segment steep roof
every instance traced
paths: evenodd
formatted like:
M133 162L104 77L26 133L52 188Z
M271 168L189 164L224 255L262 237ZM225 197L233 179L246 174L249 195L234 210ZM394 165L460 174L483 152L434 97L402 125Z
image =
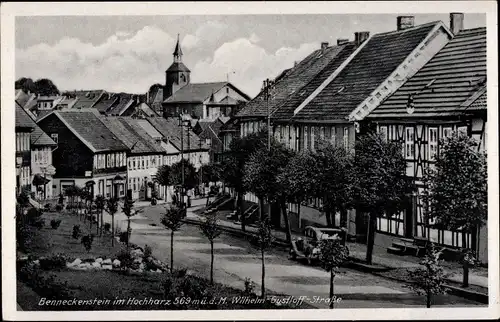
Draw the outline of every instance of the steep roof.
M57 144L42 130L39 126L35 124L34 130L30 135L31 146L57 146Z
M128 150L127 146L100 120L100 116L95 109L88 109L74 110L72 109L53 112L77 137L93 151L119 151Z
M292 116L292 120L315 120L319 119L336 120L345 120L354 109L361 103L384 81L390 76L393 72L406 58L428 35L440 22L434 22L398 31L377 34L370 38L364 46L335 78L305 105L299 112Z
M159 153L163 152L162 149L145 137L139 134L123 117L109 116L99 116L99 118L109 130L125 144L132 151L130 152L138 154L145 153Z
M119 115L131 105L135 102L134 101L133 99L134 95L133 94L123 93L118 93L120 94L115 94L116 99L113 103L109 108L107 112L107 114L114 115Z
M102 95L98 102L93 105L93 108L97 109L100 113L106 113L109 108L113 105L118 98L118 97L111 93L107 93L107 94Z
M192 83L188 84L181 88L177 91L171 96L167 98L164 102L167 103L184 103L193 102L200 103L205 101L214 92L218 91L228 83L226 82L213 82L211 83Z
M15 127L18 128L22 128L33 129L37 126L36 125L35 123L27 113L16 100L15 102Z
M149 134L140 123L143 120L131 117L120 117L120 121L129 126L133 131L150 145L155 150L153 151L165 153L164 149L160 146L158 146L157 141L158 137ZM145 120L144 121L149 124L150 123ZM161 137L162 137L160 133L158 133Z
M181 62L175 62L170 65L170 67L165 71L170 72L177 72L181 71L186 72L190 72L190 70Z
M355 50L353 44L344 44L346 45L327 47L325 51L320 49L313 52L291 69L283 72L279 75L272 91L272 95L269 101L269 106L271 113L290 98L291 95L299 93L302 88L316 77L318 73L333 62L348 56ZM255 98L250 101L238 112L237 117L259 117L266 116L268 112L266 102L264 99L264 93L260 92Z
M486 49L486 28L477 28L461 31L421 69L392 95L367 116L370 118L412 116L410 117L427 116L436 116L457 113L461 113L466 107L463 103L484 87L484 92L476 95L469 104L467 110L472 110L481 106L485 110L486 89L484 85L486 81L487 62ZM406 111L409 94L413 94L414 111L410 116ZM476 105L472 104L477 101Z
M181 135L182 137L183 147L184 151L195 150L204 149L208 148L206 146L193 131L189 131L189 141L188 138L188 130L184 127L181 128L178 124L178 120L173 118L169 118L167 119L159 117L151 117L147 119L151 124L156 129L166 138L178 149L181 150Z
M104 90L85 90L81 91L76 91L70 92L68 93L74 95L77 99L76 103L74 104L73 108L79 109L84 108L88 108L93 107L93 106L105 92Z

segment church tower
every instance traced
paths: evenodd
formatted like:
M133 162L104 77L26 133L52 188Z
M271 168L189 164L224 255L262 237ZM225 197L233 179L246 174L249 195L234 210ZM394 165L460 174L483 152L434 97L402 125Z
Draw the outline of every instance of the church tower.
M173 62L171 66L166 70L166 80L165 87L163 93L163 100L164 100L173 95L177 90L190 83L190 70L183 64L182 59L182 55L183 55L178 34L176 45L173 54Z

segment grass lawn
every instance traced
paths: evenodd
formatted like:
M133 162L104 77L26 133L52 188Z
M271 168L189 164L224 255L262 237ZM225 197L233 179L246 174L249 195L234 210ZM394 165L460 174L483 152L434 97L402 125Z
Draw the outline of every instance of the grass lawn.
M36 257L53 255L62 253L70 259L80 258L80 259L101 257L106 258L115 256L120 250L126 248L115 240L115 245L112 247L112 238L110 233L103 233L102 237L97 236L96 231L96 225L92 224L92 233L96 235L90 252L87 252L81 243L81 239L72 239L73 225L79 225L83 236L90 233L90 226L88 221L80 220L78 215L73 215L65 212L61 213L49 212L42 215L45 220L45 227L39 230L34 229L34 235L27 249L26 255L35 255ZM61 223L58 229L52 229L49 222L53 219L60 219Z
M171 278L168 273L135 273L123 271L87 270L74 270L66 268L49 270L36 269L34 273L17 282L17 301L24 311L48 310L148 310L191 309L215 309L207 304L188 302L196 300L225 297L228 301L222 307L220 302L217 309L249 309L278 308L268 303L264 304L231 304L232 298L244 296L242 291L219 284L209 288L206 280L193 276L187 276ZM93 258L114 258L119 251L126 247L120 243L115 241L115 246L111 247L111 237L108 233L101 238L96 237L90 252L86 251L80 241L72 238L73 225L80 225L83 236L89 232L89 225L80 220L78 216L65 213L44 213L45 227L39 230L34 228L32 239L28 245L26 255L32 255L37 258L50 255L63 254L69 261L78 258L83 260ZM93 301L91 302L71 303L52 305L40 305L41 298L52 296L53 299L60 300ZM50 224L50 219L62 219L61 224L58 229L51 229ZM172 291L166 298L164 288L165 280L174 281L174 286L166 287ZM187 296L182 297L180 289L185 294L194 294L191 299ZM176 298L183 299L186 303L174 303ZM154 301L144 303L136 302L145 299ZM304 303L299 308L312 308ZM125 302L116 302L117 299ZM93 231L95 235L95 226Z

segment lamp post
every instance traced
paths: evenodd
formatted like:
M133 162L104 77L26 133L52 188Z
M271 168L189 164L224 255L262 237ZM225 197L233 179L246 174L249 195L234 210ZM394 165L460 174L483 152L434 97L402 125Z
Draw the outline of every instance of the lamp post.
M267 139L268 143L267 146L269 153L271 150L271 121L270 123L271 117L269 99L270 99L272 94L271 92L274 85L274 81L267 79L263 82L264 98L266 102L267 114ZM272 208L270 200L268 200L268 217L270 220L271 214L271 210Z
M183 148L184 150L183 143L183 123L182 114L180 113L178 117L178 125L180 126L181 132L181 161L180 159L181 165L181 189L180 193L181 197L181 208L183 208L184 202L184 163L183 161L184 157Z

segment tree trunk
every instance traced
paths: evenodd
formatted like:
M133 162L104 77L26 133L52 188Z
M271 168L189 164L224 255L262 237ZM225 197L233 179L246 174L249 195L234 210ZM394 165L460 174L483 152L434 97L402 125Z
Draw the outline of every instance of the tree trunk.
M479 233L479 228L480 227L476 226L472 229L471 234L471 248L475 251L476 259L478 256L478 244L477 237Z
M330 216L330 212L329 211L325 211L325 214L327 223L327 227L332 228L330 227L334 227L332 225L332 221Z
M209 204L210 193L207 193L206 206L207 209Z
M114 246L115 236L115 230L114 226L115 228L114 221L114 214L112 214L112 246Z
M330 306L329 304L330 309L333 309L334 307L334 279L335 275L333 270L331 270L330 273L330 291L329 295L330 299Z
M259 203L259 215L261 222L264 218L264 202L263 198L259 197L258 199Z
M347 212L346 210L342 208L340 211L340 227L344 227L347 228Z
M431 306L431 296L432 296L431 292L427 292L426 297L426 304L427 308L430 308Z
M264 299L266 298L265 289L265 261L264 250L265 249L261 248L261 252L262 270L261 287L261 293L262 299Z
M371 265L372 263L372 258L374 245L376 226L377 215L374 213L370 213L369 218L368 230L367 243L367 247L366 260L367 264Z
M245 221L243 207L243 193L238 191L237 196L238 203L237 208L237 212L240 216L241 224L242 231L245 232L246 228L245 225Z
M128 217L127 220L127 230L126 237L127 235L126 242L127 252L129 249L129 244L130 234L131 236L130 231L130 217Z
M286 233L286 237L287 243L291 244L292 237L290 224L288 215L286 207L286 203L283 201L281 201L281 208L285 225Z
M210 241L211 247L211 261L210 278L210 284L213 285L214 281L213 282L214 268L214 245L213 241Z
M463 265L463 277L462 286L464 287L468 287L469 285L469 268L465 262ZM462 231L461 237L462 241L462 248L467 249L468 249L466 242L467 242L466 233L465 231Z
M171 243L170 247L171 253L170 270L170 273L173 274L173 252L174 248L173 247L174 236L174 232L172 229L171 234Z
M297 217L298 221L298 226L301 227L301 201L299 201L297 205L297 213L298 219Z

